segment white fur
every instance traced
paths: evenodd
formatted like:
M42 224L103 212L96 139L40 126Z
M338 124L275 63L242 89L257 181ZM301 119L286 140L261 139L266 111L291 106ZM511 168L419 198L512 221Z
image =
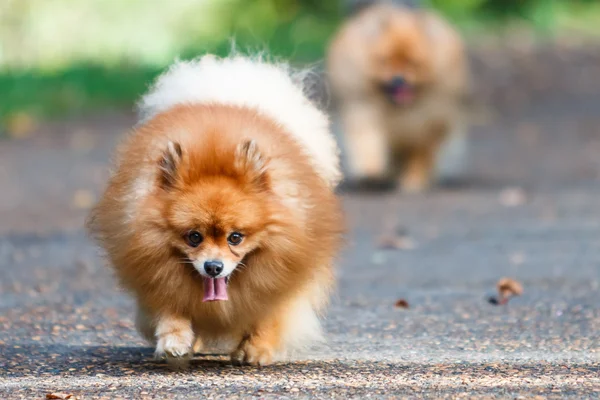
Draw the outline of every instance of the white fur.
M279 361L293 359L302 355L310 346L324 342L320 320L314 307L309 298L305 296L299 296L292 303L283 326L282 339L283 349L275 355L274 360Z
M155 336L156 340L155 358L161 358L166 357L169 364L174 367L185 367L191 355L194 342L194 333L191 325L191 321L184 319L173 317L162 317L157 320Z
M140 118L144 121L178 104L199 104L216 103L253 108L282 125L305 149L319 175L333 187L341 180L338 149L334 138L330 131L328 117L307 99L302 83L295 83L303 73L294 73L287 64L277 63L269 63L259 58L250 58L236 55L226 58L218 58L212 55L206 55L196 60L176 62L170 69L159 77L152 88L141 100L139 104Z
M288 304L288 311L282 325L282 335L283 351L276 354L275 359L280 360L293 359L305 356L309 350L315 346L319 347L325 343L320 320L321 312L328 302L330 291L330 287L326 282L330 279L324 276L315 276L313 281L296 297Z

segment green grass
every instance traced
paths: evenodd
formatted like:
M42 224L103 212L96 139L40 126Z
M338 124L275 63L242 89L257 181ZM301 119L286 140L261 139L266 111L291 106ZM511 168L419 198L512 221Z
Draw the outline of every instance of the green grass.
M74 4L67 0L53 0L52 7L44 0L7 0L12 6L5 10L0 3L0 130L10 131L13 120L36 119L77 114L108 108L132 108L135 101L159 72L177 58L190 59L207 52L224 55L230 50L233 37L239 50L261 51L268 49L269 54L302 63L314 61L322 57L327 41L339 23L339 8L333 2L325 4L303 0L216 0L163 2L161 8L151 8L142 0L132 0L125 3L119 0L89 0ZM74 14L78 19L79 31L74 32L72 24Z
M55 71L31 70L0 71L0 132L8 127L14 117L25 114L34 119L81 114L96 110L117 109L131 109L137 99L167 65L161 66L154 66L139 64L117 65L106 65L82 63ZM294 60L297 63L310 63L323 56L325 41L318 43L299 43L291 45L289 27L280 27L276 33L277 39L266 45L253 41L237 41L236 47L243 51L249 49L260 51L268 48L271 56ZM212 48L187 49L181 52L181 59L191 59L207 51L220 55L225 55L231 50L231 44L228 40Z
M158 73L158 69L136 66L110 67L95 65L79 65L54 73L45 73L37 71L23 71L0 74L0 90L3 94L0 104L0 114L8 116L15 112L24 111L38 116L63 115L67 113L77 113L97 108L103 108L108 106L121 107L130 106L135 95L142 92L146 86Z

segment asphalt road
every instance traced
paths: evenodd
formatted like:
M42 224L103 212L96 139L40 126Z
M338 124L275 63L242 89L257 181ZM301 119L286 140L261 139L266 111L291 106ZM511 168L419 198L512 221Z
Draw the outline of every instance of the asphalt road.
M295 363L260 368L232 367L223 356L198 356L189 372L172 372L152 358L152 352L137 335L132 324L133 303L117 286L82 229L84 215L105 182L110 151L121 134L133 123L132 116L114 113L45 124L29 138L0 143L0 398L43 398L47 393L60 392L82 398L124 398L357 397L551 397L600 398L600 78L600 60L582 55L576 71L589 71L583 78L565 66L564 54L556 50L547 57L528 57L507 75L504 66L496 70L480 67L480 81L487 87L487 76L503 76L509 87L502 92L492 90L496 112L472 133L472 161L462 183L421 196L349 194L343 195L351 232L339 268L339 289L325 323L329 342ZM490 305L486 299L495 293L498 278L510 276L522 283L525 293L503 306ZM381 250L378 239L389 230L403 231L402 249ZM398 298L409 302L408 310L393 307ZM533 84L533 88L519 86L519 78ZM535 78L544 80L527 79L530 63Z

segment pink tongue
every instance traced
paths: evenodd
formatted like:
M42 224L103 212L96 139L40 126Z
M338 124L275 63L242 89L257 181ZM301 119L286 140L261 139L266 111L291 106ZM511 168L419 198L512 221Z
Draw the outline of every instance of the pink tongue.
M411 89L409 88L399 88L401 89L397 89L394 93L394 100L398 103L405 103L409 102L413 100L413 93Z
M211 278L203 277L204 293L203 302L213 301L228 300L227 287L226 278Z

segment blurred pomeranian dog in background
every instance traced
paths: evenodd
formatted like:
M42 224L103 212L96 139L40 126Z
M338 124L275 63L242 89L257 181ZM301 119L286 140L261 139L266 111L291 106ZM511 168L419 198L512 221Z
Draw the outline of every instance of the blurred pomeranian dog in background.
M464 168L467 147L466 120L463 105L469 90L469 70L463 43L458 33L441 17L432 11L390 2L359 1L357 9L343 25L331 42L328 52L327 66L330 85L340 120L346 149L347 173L350 182L389 182L397 179L404 192L419 192L425 190L437 179L456 178Z

